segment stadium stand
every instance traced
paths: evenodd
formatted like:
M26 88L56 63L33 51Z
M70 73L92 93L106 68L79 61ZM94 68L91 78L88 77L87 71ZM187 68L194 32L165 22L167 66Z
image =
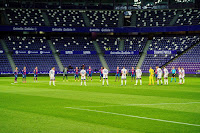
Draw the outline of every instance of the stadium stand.
M38 71L41 72L47 72L53 67L55 67L58 72L59 70L59 68L57 64L53 55L34 55L36 54L32 55L26 54L21 55L13 54L12 56L16 66L17 66L17 68L18 66L20 73L24 66L28 67L27 68L27 72L33 72L33 71L36 66L38 67Z
M72 55L59 55L59 56L64 67L66 67L70 65L75 69L75 67L77 67L81 68L81 67L84 63L86 69L87 68L88 68L90 65L93 71L94 71L96 70L94 69L99 70L101 66L102 66L100 61L98 55L84 55L74 54Z
M120 68L121 70L123 66L127 67L125 68L129 70L132 68L130 67L136 67L137 64L140 58L140 55L107 55L105 54L104 56L106 61L108 65L108 66L112 72L115 72L117 66L121 67Z
M119 49L119 44L120 38L118 37L100 37L97 39L96 40L100 47L102 51L102 52L107 51L118 51Z
M177 13L177 10L140 10L142 11L137 11L135 12L137 16L136 22L136 26L139 27L144 27L161 26L168 26L170 22L174 17Z
M0 72L4 73L5 72L12 72L12 69L7 58L5 54L1 54L0 52L0 63L1 61L0 66ZM3 51L3 49L0 43L0 51Z
M75 27L83 27L85 26L84 21L82 15L80 11L70 10L53 10L47 9L46 12L51 26L58 26Z
M7 45L9 50L11 51L16 50L41 50L45 51L46 50L50 50L49 45L47 43L46 37L37 37L23 36L25 37L19 36L8 36L4 38L5 41Z
M147 37L143 37L137 36L139 37L135 36L137 37L130 37L122 38L125 40L124 45L124 51L136 51L143 52L143 50L147 42L148 38Z
M174 60L169 64L165 67L170 70L171 70L172 67L178 68L179 67L183 67L187 73L194 73L198 71L199 69L200 71L200 44L199 44L195 46L191 49L185 53L181 55L181 56Z
M9 21L10 25L25 26L45 26L44 19L42 13L40 9L6 9L6 11Z
M182 14L180 14L178 19L177 20L175 24L176 26L181 25L199 25L200 23L200 10L198 9L183 9Z
M92 27L118 27L118 20L119 14L122 12L120 11L87 11L86 10L87 16L90 20L90 23Z
M77 51L94 51L94 47L92 41L91 42L90 38L86 37L51 37L51 40L57 51L57 52L62 50Z
M149 50L175 50L179 53L180 53L187 49L191 46L195 44L199 41L199 37L197 36L180 36L170 37L172 36L165 37L161 37L157 36L159 37L153 37L152 44L150 44ZM157 66L162 66L168 62L176 56L178 56L174 54L168 55L167 54L165 55L147 54L143 63L141 67L143 71L148 71L150 66L154 68Z

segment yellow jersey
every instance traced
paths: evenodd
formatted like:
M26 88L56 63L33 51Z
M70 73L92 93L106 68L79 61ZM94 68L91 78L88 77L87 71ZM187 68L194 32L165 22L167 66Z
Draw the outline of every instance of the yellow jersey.
M153 76L154 74L154 70L153 69L149 69L149 76Z

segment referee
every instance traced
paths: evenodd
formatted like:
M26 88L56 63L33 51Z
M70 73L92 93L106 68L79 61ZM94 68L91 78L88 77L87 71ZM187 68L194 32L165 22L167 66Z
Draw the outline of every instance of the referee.
M66 81L68 81L67 73L68 69L66 66L63 70L63 83L66 76Z

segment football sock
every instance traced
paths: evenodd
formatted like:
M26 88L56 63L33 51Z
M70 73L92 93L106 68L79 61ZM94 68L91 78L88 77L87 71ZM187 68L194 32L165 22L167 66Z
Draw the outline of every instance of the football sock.
M104 85L104 78L103 80L103 84L101 85Z
M142 85L142 80L140 80L140 85Z

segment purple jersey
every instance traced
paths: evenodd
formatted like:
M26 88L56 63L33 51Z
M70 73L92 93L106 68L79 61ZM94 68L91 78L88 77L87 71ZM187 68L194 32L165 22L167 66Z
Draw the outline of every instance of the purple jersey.
M22 72L23 75L26 75L26 69L23 69Z
M38 69L34 69L34 74L38 75L36 74L38 74Z
M119 69L117 69L116 72L116 74L119 74Z
M14 73L14 75L18 75L18 70L15 70Z
M134 75L135 74L135 70L133 68L131 71L132 75Z
M78 69L75 69L75 74L78 74Z
M88 72L90 75L92 73L92 69L89 69Z

